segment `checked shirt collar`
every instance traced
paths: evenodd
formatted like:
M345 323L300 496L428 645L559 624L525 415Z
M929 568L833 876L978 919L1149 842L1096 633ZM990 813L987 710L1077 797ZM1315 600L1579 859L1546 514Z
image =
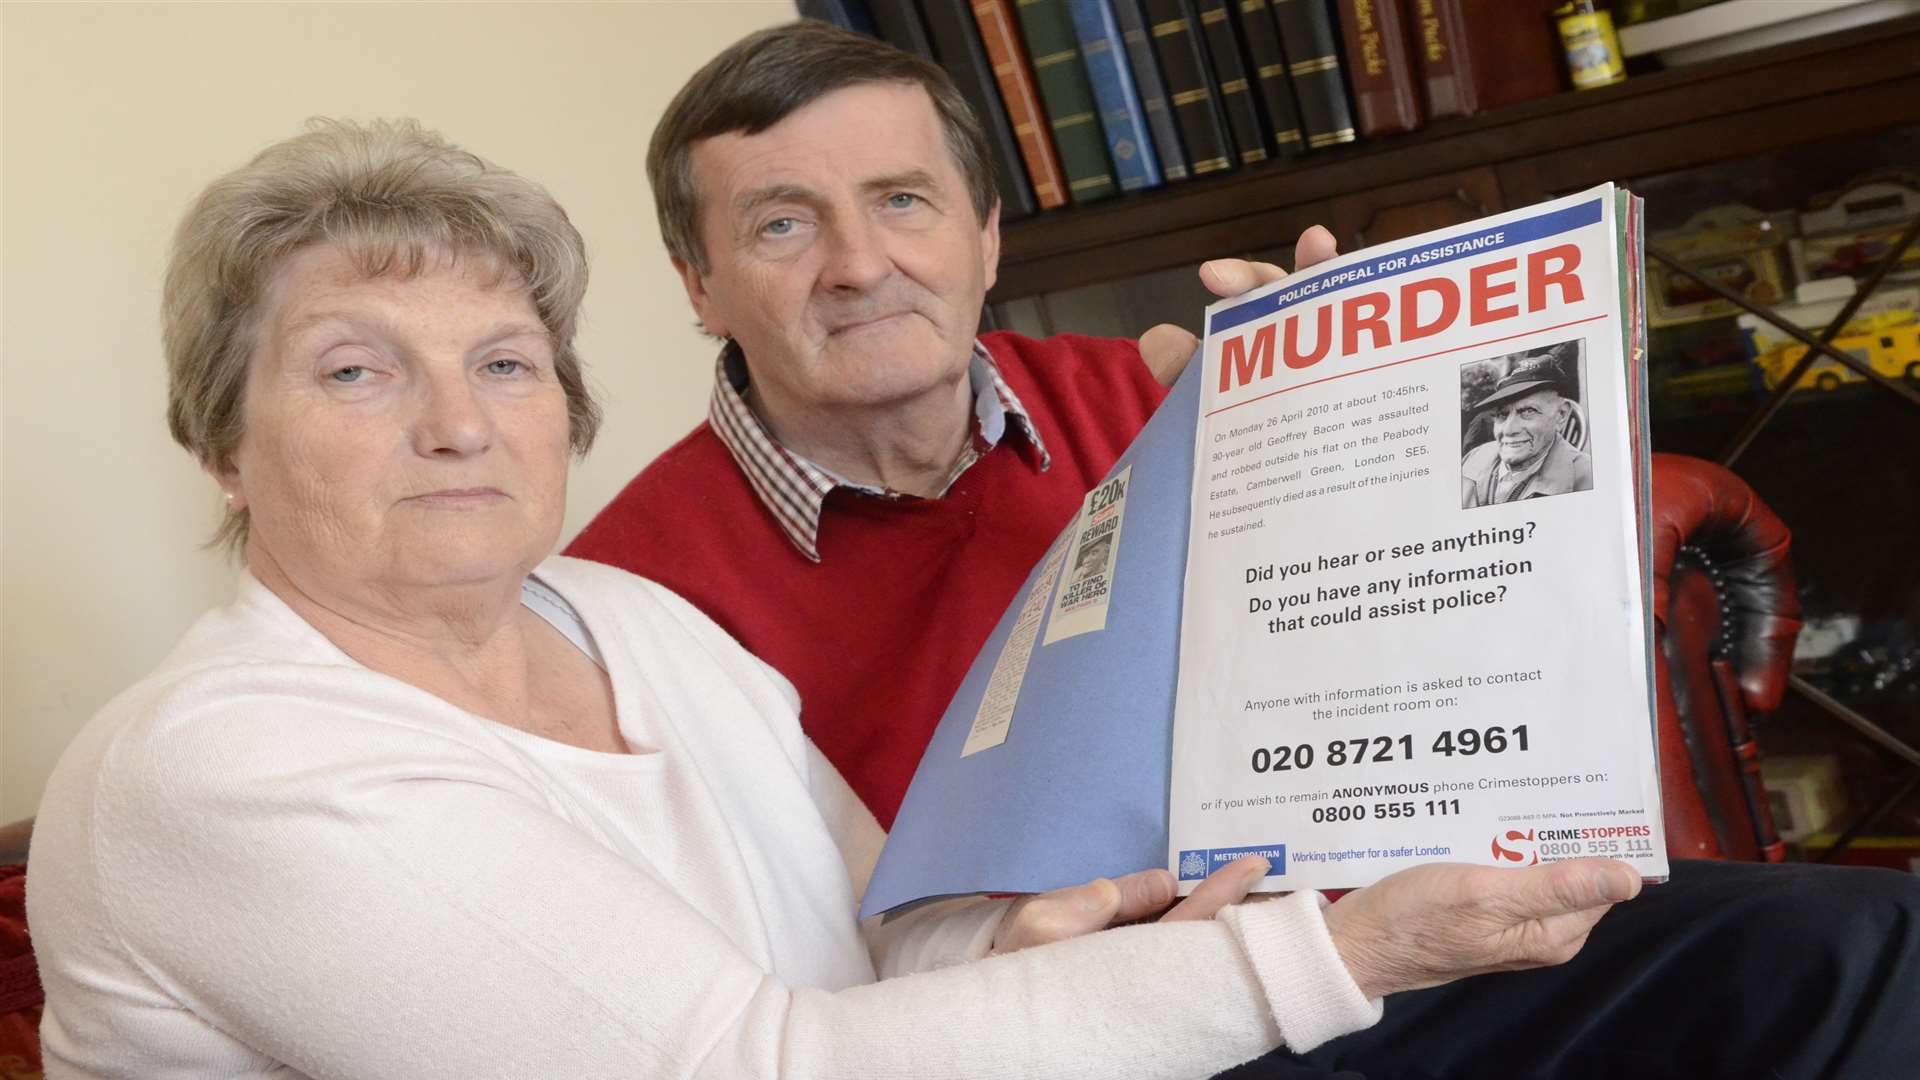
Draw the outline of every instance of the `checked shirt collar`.
M810 561L819 563L818 536L825 499L835 488L843 487L874 497L901 499L915 497L883 487L852 482L782 446L743 398L749 377L738 344L727 342L716 361L716 380L709 407L709 420L714 431L731 454L763 505L771 512L790 542ZM1025 437L1040 470L1050 467L1050 457L1034 423L984 347L976 339L968 372L975 401L973 438L942 486L940 496L985 452L998 444L1011 421Z

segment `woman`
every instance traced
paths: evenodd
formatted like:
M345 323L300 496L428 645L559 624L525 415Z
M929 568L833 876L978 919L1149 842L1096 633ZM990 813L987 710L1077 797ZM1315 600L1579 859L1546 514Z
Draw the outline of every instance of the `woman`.
M223 538L243 549L248 567L233 605L205 615L154 674L112 702L74 741L49 784L35 841L31 913L49 989L44 1034L50 1076L447 1077L1205 1075L1285 1042L1298 1050L1372 1022L1384 992L1435 980L1432 971L1378 964L1357 935L1394 910L1357 895L1329 927L1313 894L1224 909L1218 918L1130 927L964 964L1002 945L1052 937L1021 905L972 901L860 931L852 912L869 850L852 797L799 732L792 689L679 599L621 571L555 557L569 455L588 448L598 419L571 343L587 271L580 237L544 191L410 124L320 124L210 186L181 225L164 297L172 432L227 493ZM1266 871L1257 861L1229 867L1183 915L1208 915ZM1575 949L1597 911L1552 924L1552 955ZM871 987L876 974L923 973Z

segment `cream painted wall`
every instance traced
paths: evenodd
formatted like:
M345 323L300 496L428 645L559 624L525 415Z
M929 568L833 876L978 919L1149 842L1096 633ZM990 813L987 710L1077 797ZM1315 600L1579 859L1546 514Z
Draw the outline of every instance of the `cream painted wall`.
M234 568L198 546L217 521L217 489L165 435L156 302L168 236L189 199L208 181L314 116L415 116L472 150L547 184L587 237L594 270L580 343L609 415L595 454L574 473L567 527L569 536L646 461L702 417L712 349L702 341L660 247L643 174L644 148L659 110L694 67L745 32L794 17L792 0L640 3L416 4L0 4L0 822L33 813L46 776L66 743L99 705L153 667L194 616L230 595Z

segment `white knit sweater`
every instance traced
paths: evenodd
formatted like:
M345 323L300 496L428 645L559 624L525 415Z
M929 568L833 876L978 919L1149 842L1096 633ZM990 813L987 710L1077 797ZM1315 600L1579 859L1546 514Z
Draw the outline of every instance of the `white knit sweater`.
M954 962L984 951L1000 907L979 901L861 933L854 920L856 886L834 838L854 800L799 731L791 688L673 594L615 569L556 557L537 573L576 608L607 663L628 756L583 751L495 724L354 662L250 577L232 606L203 616L159 670L106 707L69 747L48 787L34 841L27 899L48 996L43 1028L48 1077L570 1078L701 1077L1199 1077L1287 1042L1302 1049L1378 1018L1339 964L1312 895L1241 907L1216 922L1132 927L971 963ZM874 983L875 970L924 972Z

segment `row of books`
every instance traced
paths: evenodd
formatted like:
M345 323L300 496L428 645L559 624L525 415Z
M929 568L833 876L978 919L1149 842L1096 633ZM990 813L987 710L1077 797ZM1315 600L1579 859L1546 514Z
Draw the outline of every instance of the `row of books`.
M1551 0L800 0L800 13L876 36L944 66L985 126L996 164L1004 217L1008 219L1352 142L1417 129L1426 119L1463 115L1555 92L1563 85L1561 52L1546 13Z

